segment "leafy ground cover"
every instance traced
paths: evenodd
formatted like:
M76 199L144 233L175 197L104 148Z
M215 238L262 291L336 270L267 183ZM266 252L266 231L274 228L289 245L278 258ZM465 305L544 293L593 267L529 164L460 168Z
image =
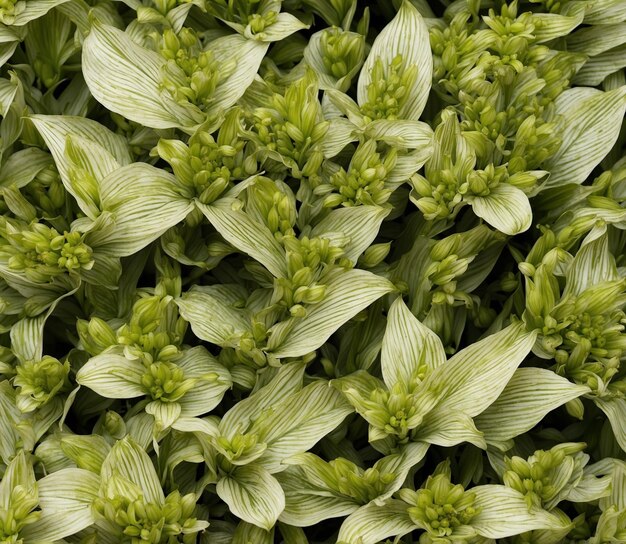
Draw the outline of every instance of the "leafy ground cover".
M490 544L626 543L626 75L626 2L622 0L384 0L0 0L0 544Z

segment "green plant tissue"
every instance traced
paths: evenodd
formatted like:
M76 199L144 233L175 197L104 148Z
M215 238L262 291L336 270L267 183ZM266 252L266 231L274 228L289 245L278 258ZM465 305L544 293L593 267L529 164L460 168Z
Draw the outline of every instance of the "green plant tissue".
M0 0L0 544L626 544L626 0Z

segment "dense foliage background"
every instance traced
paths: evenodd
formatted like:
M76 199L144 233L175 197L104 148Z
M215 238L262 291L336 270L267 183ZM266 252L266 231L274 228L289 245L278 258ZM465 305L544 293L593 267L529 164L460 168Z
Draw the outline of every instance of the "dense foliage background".
M0 544L201 543L213 544L626 543L626 128L626 2L622 0L413 0L369 2L358 0L0 0L0 476Z

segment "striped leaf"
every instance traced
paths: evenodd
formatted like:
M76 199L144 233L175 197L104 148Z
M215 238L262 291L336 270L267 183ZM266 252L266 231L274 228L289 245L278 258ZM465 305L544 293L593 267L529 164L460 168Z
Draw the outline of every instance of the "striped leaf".
M339 391L330 387L327 381L317 381L298 392L272 405L271 412L255 421L247 431L257 435L260 442L267 444L266 450L256 464L265 468L271 473L284 469L282 462L292 456L310 449L322 438L339 425L345 417L353 411L352 407L347 403Z
M37 482L37 486L39 497L39 505L42 511L41 517L34 523L26 526L19 534L27 542L49 542L56 541L85 529L94 523L95 519L92 509L92 505L98 494L100 479L98 475L86 470L75 468L68 468L50 474Z
M626 420L626 399L617 397L604 399L596 397L595 396L594 401L599 408L604 412L611 425L616 441L625 452L626 450L626 425L623 424Z
M538 423L551 411L571 400L590 391L587 387L574 384L549 370L537 368L518 368L515 373L496 401L475 419L476 425L484 434L487 442L492 443L503 442L528 431Z
M231 512L241 519L256 526L269 531L274 526L285 506L285 495L278 481L265 469L258 466L250 465L235 468L231 473L218 481L216 488L217 494L229 507Z
M558 530L564 528L564 521L557 516L534 506L529 508L524 496L520 493L511 488L499 485L483 485L469 489L475 496L474 507L480 509L478 514L471 520L471 526L483 537L493 539L505 538L525 532L540 529Z
M626 108L626 86L611 91L603 92L585 88L575 88L564 91L556 100L556 109L563 119L560 132L563 138L559 151L542 166L551 173L544 188L549 188L571 183L583 183L592 171L611 149L618 136Z
M438 367L446 363L446 357L442 342L438 336L418 320L410 311L402 299L398 297L391 306L388 315L388 321L382 345L381 362L382 375L386 384L390 389L396 383L410 384L415 381L419 369L424 365L430 370Z
M366 271L355 269L346 271L337 269L330 272L322 281L327 287L325 299L307 309L307 315L303 318L291 318L270 329L271 335L268 342L267 351L276 358L299 357L318 349L341 326L380 297L394 290L395 286L386 279Z
M487 196L477 197L472 197L470 203L475 214L499 231L511 236L524 232L530 228L532 221L532 211L529 200L525 193L518 188L507 184L501 184L491 190Z
M566 272L566 285L563 294L563 298L570 296L579 296L586 290L603 282L615 281L619 279L615 260L609 250L608 241L608 233L604 227L596 231L592 231L583 242Z
M121 478L138 486L141 490L145 501L163 505L165 498L164 493L154 466L148 453L131 438L125 437L114 444L103 464L101 474L101 491L104 490L112 477Z
M166 62L164 58L155 52L144 48L135 43L127 33L113 27L96 21L83 45L82 64L84 78L94 98L110 110L145 126L160 129L180 127L192 127L204 121L204 115L195 107L181 105L162 89L162 69Z
M287 273L287 267L284 249L280 245L266 226L254 220L244 212L236 208L241 202L237 200L224 198L209 206L199 203L195 203L209 221L226 240L239 250L253 258L262 264L276 277L285 277Z
M417 528L409 516L406 503L398 500L390 500L383 505L369 504L360 508L348 517L342 525L339 532L337 544L377 544L389 537L405 535Z
M497 333L472 344L451 357L447 363L436 368L426 378L423 386L440 391L441 401L434 410L438 413L444 415L450 412L461 412L471 417L478 415L496 400L511 378L517 368L531 350L536 338L536 332L528 333L523 324L518 322Z
M417 67L417 76L413 85L408 91L408 96L399 113L399 118L414 121L418 120L426 104L431 85L433 66L428 30L420 13L408 0L404 0L396 16L377 36L360 73L357 90L358 102L360 106L367 102L367 89L371 81L371 72L376 60L381 59L384 66L389 66L396 56L401 55L406 67L413 65Z
M108 255L121 257L131 255L142 249L156 239L168 229L183 220L193 209L193 203L181 195L176 178L163 170L144 163L136 163L116 169L100 182L100 196L103 210L111 213L115 219L110 229L94 230L87 234L86 241L89 245Z
M224 415L220 423L220 430L223 435L230 439L237 433L247 429L251 421L257 418L264 410L269 408L286 396L301 390L304 374L305 364L297 362L282 365L272 380L245 399L240 401Z
M91 389L105 398L129 399L146 395L145 391L141 384L141 380L146 370L143 364L137 359L128 359L121 354L113 353L103 353L88 360L86 364L77 372L76 379L77 383Z
M223 347L228 346L243 333L251 330L251 316L245 311L237 308L218 297L216 292L217 286L195 286L175 301L183 318L189 322L195 335L201 339Z
M311 233L311 237L318 236L323 237L327 233L340 233L349 237L350 241L344 248L346 257L355 263L358 258L373 242L378 234L382 222L391 210L377 206L356 206L354 207L340 208L332 211L314 227Z

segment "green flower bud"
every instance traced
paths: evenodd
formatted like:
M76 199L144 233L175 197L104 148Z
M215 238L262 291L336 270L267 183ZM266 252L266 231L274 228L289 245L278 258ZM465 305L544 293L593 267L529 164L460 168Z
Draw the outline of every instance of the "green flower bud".
M98 355L111 346L117 344L117 340L116 335L112 328L102 319L95 317L88 321L80 319L76 321L76 325L77 331L83 348L92 356Z
M68 377L70 366L68 361L61 363L55 357L45 356L39 361L26 361L16 366L16 375L14 379L14 384L17 388L16 401L19 409L24 412L30 412L44 405L59 393L69 387Z

